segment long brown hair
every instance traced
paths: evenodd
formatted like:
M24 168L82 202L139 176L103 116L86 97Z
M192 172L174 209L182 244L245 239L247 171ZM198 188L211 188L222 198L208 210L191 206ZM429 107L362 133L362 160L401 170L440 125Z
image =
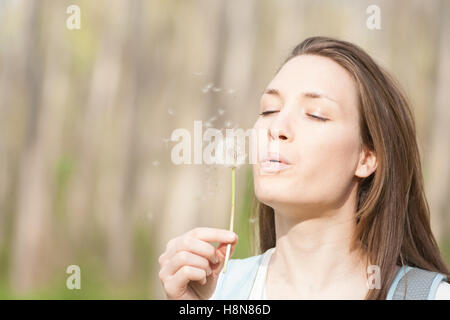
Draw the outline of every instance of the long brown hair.
M359 121L361 140L364 146L375 152L377 160L377 168L370 176L361 180L358 186L357 209L355 216L356 227L352 240L353 246L359 246L366 254L371 264L379 266L381 275L381 289L370 289L365 299L385 299L396 272L396 265L400 266L407 265L445 274L449 277L449 271L442 258L430 226L430 213L425 195L420 156L417 142L414 116L410 108L410 104L397 82L365 52L357 46L351 43L326 37L312 37L306 39L294 48L283 64L298 55L316 55L330 58L348 71L354 79L359 96ZM255 226L254 235L259 234L259 249L261 253L276 245L274 210L254 198L254 213L258 222Z

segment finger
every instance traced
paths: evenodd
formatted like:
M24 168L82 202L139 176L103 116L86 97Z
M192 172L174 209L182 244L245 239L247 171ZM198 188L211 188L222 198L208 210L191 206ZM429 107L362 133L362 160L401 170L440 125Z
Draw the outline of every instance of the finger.
M164 277L170 276L174 274L182 267L186 265L192 266L201 269L205 270L207 275L210 275L212 271L206 258L199 256L187 251L182 251L176 253L173 257L166 265L161 272L161 276Z
M161 254L158 260L161 267L163 267L166 262L167 264L167 262L176 251L174 248L179 239L178 237L170 240L168 242L166 246L166 250Z
M201 281L206 278L206 272L203 270L195 267L189 266L183 266L172 276L164 283L164 288L168 294L176 297L182 295L190 281Z
M211 242L230 243L234 241L238 236L233 232L228 230L222 229L203 227L195 228L188 233L193 237L204 241Z
M193 238L188 237L184 237L178 242L173 255L179 252L183 251L187 251L205 258L209 260L213 263L217 263L218 259L216 255L216 251L214 246L207 242Z
M211 265L212 272L216 275L221 272L222 268L223 270L226 254L226 252L228 244L224 243L220 244L216 250L216 255L218 256L219 260L218 264ZM237 241L235 241L235 242L231 244L230 257L229 256L230 260L235 251L236 245L237 245Z
M216 250L216 254L219 258L219 260L223 261L225 260L226 252L228 245L229 244L223 243L219 245ZM233 254L237 245L237 241L231 243L230 257L230 259Z
M164 265L167 259L167 254L165 251L164 253L160 255L158 261L161 267Z

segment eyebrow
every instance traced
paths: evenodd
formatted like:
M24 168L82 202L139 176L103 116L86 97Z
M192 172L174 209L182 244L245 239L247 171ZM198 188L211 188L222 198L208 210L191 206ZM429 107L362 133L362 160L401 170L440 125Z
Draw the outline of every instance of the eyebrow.
M308 91L309 92L303 92L301 95L304 97L314 99L326 99L331 101L339 105L339 104L336 100L331 98L326 95L320 93ZM268 88L264 90L263 95L265 94L278 96L281 97L281 92L280 94L279 90L272 88Z

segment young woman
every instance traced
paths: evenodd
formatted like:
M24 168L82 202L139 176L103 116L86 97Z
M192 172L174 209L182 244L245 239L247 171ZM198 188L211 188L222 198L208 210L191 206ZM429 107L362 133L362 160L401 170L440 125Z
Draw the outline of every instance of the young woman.
M168 299L450 299L450 285L446 281L449 274L431 230L429 210L425 196L413 115L407 99L393 79L360 48L348 42L322 37L311 37L296 46L261 96L260 115L253 128L267 130L267 157L253 166L254 186L257 205L260 256L229 260L226 274L222 272L227 244L231 243L233 252L238 236L225 230L210 228L198 228L170 241L159 260L161 268L159 275ZM209 242L221 242L217 249Z

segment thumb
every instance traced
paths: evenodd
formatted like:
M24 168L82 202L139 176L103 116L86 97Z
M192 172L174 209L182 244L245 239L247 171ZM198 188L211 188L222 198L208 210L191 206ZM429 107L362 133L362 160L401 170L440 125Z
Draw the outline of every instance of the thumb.
M227 248L227 247L229 243L220 243L218 247L216 249L216 254L219 260L219 262L211 267L213 272L218 274L222 270L224 266ZM231 243L231 245L229 258L230 260L235 250L237 243L237 239Z

